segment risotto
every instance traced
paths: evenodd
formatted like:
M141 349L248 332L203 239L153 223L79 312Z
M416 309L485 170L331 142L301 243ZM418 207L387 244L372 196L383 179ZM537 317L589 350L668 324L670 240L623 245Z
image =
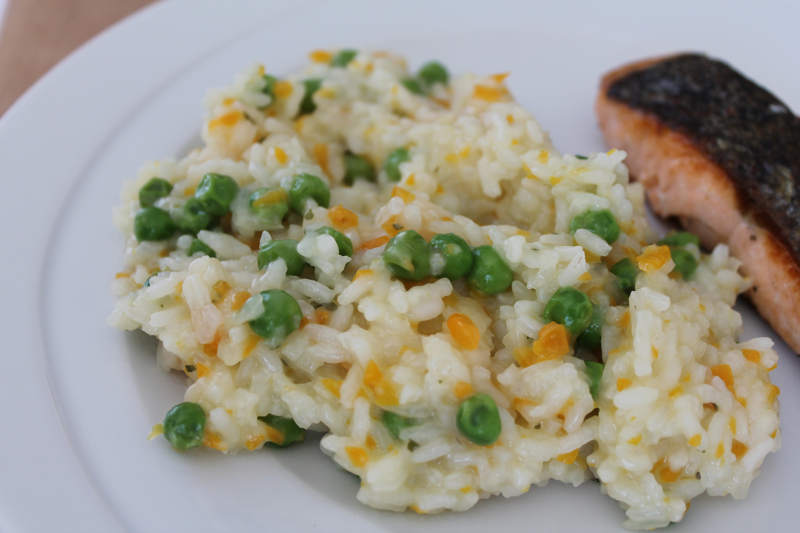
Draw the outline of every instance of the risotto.
M593 477L626 511L628 528L655 528L681 520L692 498L702 493L743 497L767 454L779 448L778 391L767 375L778 363L769 338L738 341L742 318L731 306L748 284L724 245L702 254L693 235L680 232L659 240L646 223L642 187L629 181L622 151L584 155L559 154L534 118L510 97L503 74L454 77L435 61L410 74L404 59L386 52L313 51L306 69L279 79L256 64L226 88L208 92L202 146L181 159L150 162L125 186L113 220L125 237L124 268L114 280L115 305L109 323L125 330L140 329L158 339L157 364L187 375L186 401L173 407L154 429L179 450L201 446L228 453L299 444L307 429L324 432L321 451L362 481L356 498L373 508L424 513L467 509L491 495L517 496L552 479L575 485Z

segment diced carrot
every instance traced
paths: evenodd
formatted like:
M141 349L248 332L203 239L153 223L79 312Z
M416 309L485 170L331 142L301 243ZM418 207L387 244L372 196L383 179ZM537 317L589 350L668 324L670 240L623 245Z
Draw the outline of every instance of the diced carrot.
M234 311L238 311L250 297L252 295L246 291L238 291L234 296L231 305L231 309Z
M537 339L532 346L533 353L541 360L554 359L559 358L565 355L569 352L569 340L566 328L562 325L555 322L550 322L541 328Z
M751 349L743 349L742 352L743 356L748 360L756 364L760 363L761 358L761 354L759 351Z
M659 353L658 349L654 346L651 345L651 350L652 356L655 360L656 359L659 357Z
M622 391L626 389L631 386L632 383L630 379L620 377L622 378L618 378L616 382L616 386L618 391Z
M718 377L723 380L726 386L732 393L735 392L734 387L734 379L731 368L728 364L719 364L711 367L711 371L712 375Z
M473 350L478 347L481 337L480 332L472 320L466 315L459 313L455 313L447 319L446 324L449 331L458 346L463 349L468 350Z
M365 444L366 448L370 450L374 450L376 448L377 444L375 440L372 436L368 434L365 439Z
M384 245L389 241L389 237L386 235L381 235L381 236L362 242L359 248L362 249L372 249L377 248Z
M717 459L721 458L724 454L724 443L720 442L717 447L715 452L715 456Z
M260 341L260 336L250 334L245 342L243 346L243 358L249 357L253 351Z
M628 440L628 444L634 445L638 445L641 441L642 439L642 435L640 434Z
M398 224L397 221L400 217L397 215L392 215L381 227L389 236L393 237L403 229L402 225Z
M288 197L288 193L284 189L280 187L267 192L252 202L252 207L265 207L284 202Z
M556 459L562 463L570 465L574 463L578 457L579 449L575 449L570 452L565 453L557 456Z
M513 124L515 120L513 116L514 115L508 114L506 116L506 120L508 124Z
M665 245L660 246L656 245L649 245L643 251L643 253L636 258L639 269L645 272L653 272L663 267L671 257L669 247Z
M282 80L275 83L274 88L274 93L277 98L284 98L289 96L293 91L293 87L291 83L287 81Z
M319 63L329 63L332 58L332 54L325 50L314 50L309 54L309 58L314 62Z
M264 435L251 435L246 438L245 442L245 446L248 450L253 451L261 447L264 443L266 439Z
M231 288L230 284L223 280L218 280L212 287L215 294L211 301L217 301L223 299L227 295Z
M694 434L688 441L689 445L693 447L696 447L700 445L702 441L702 436L699 434Z
M374 274L373 270L365 268L364 268L357 270L353 277L353 280L356 280L363 276L370 276Z
M500 73L494 74L490 76L493 80L494 81L499 84L504 82L504 80L512 73L510 72L503 72L505 73Z
M664 483L671 483L676 481L680 478L681 471L672 471L666 459L661 459L653 466L653 472L659 480Z
M227 447L222 443L222 438L218 433L206 430L202 443L206 447L220 451L226 451Z
M412 193L398 186L395 186L392 191L392 197L399 197L406 203L412 203L415 199L415 195Z
M732 453L739 459L740 459L746 454L748 450L748 446L741 442L735 439L734 438L732 442L731 449Z
M771 384L769 388L768 397L768 402L770 403L774 402L777 397L778 397L780 393L780 389L777 385Z
M330 313L326 308L320 307L315 309L314 314L314 322L318 324L326 325L330 319Z
M496 102L508 96L508 90L504 87L496 87L478 84L474 86L473 93L473 98L483 100L489 102Z
M124 272L117 272L115 275L115 279L119 279L128 278L130 277L130 273Z
M210 370L209 367L201 363L196 363L196 371L198 379L206 376L210 374Z
M282 165L285 165L288 161L288 156L284 150L278 146L273 147L273 152L277 161Z
M359 220L358 215L340 205L332 207L328 211L328 216L334 228L340 231L344 231L351 228L358 226Z
M316 162L327 176L330 177L331 175L329 167L329 158L328 145L323 143L318 143L313 146L312 151L313 157Z
M283 444L285 437L284 433L272 426L266 425L266 440L279 445Z
M363 468L367 464L368 460L368 456L367 452L364 448L360 447L352 446L346 446L345 450L351 463L358 468Z
M211 130L221 126L229 127L234 125L238 123L243 117L243 113L238 110L231 110L218 117L215 118L209 121L208 125L208 129Z
M340 396L340 390L342 382L343 381L335 379L329 378L322 378L321 381L322 385L337 398L341 397Z
M458 381L454 387L454 393L457 399L461 400L465 398L471 394L473 390L472 384L462 381Z
M364 371L363 383L367 386L371 388L376 386L381 380L383 376L378 366L374 360L370 360L367 365Z
M221 333L218 331L215 335L214 339L210 342L206 344L202 345L204 353L210 357L215 357L217 354L218 347L222 337Z
M398 401L397 395L394 386L391 382L384 378L373 387L375 401L379 406L383 406L385 407L397 405Z

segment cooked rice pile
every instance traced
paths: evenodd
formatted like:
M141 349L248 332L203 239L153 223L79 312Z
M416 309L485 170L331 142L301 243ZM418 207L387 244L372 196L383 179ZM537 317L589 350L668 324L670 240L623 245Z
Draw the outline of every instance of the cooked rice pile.
M655 238L645 220L642 187L630 183L620 150L583 157L558 153L534 119L508 95L503 76L462 76L418 96L401 82L409 76L404 59L384 53L360 53L345 67L329 66L330 54L317 51L305 71L282 79L266 92L263 66L252 67L227 88L209 92L203 146L179 161L149 162L125 188L113 220L126 237L124 268L113 284L117 302L109 322L126 330L141 329L159 339L158 363L187 374L186 400L200 404L207 415L203 445L224 452L255 450L282 437L258 418L270 414L291 418L301 427L326 431L320 447L342 467L362 478L357 499L375 508L426 513L467 509L489 495L517 496L552 479L576 485L594 476L626 510L629 528L654 528L682 519L690 499L701 493L744 497L766 454L779 448L777 389L766 375L778 362L768 338L737 343L742 318L730 307L747 284L724 245L705 256L693 244L686 247L699 263L689 283L676 276L668 247L649 245ZM389 238L409 228L428 239L436 233L458 233L471 246L492 245L514 272L510 289L495 296L481 295L462 280L430 279L412 283L393 277L380 257ZM139 243L133 233L139 188L156 175L174 186L156 205L172 212L184 206L208 171L232 176L242 192L232 204L232 217L221 227L196 234L217 255L187 254L193 235ZM583 352L545 345L543 308L559 287L576 287L606 312L602 333L603 373L596 402L593 398ZM331 184L330 209L314 204L304 216L290 215L281 228L261 232L247 212L247 194L260 186L288 188L297 173L312 173ZM269 289L284 289L300 304L303 325L273 349L247 325L260 310L244 305L250 296ZM465 439L455 424L460 402L478 391L492 396L499 410L503 430L494 445L482 446ZM361 155L379 166L397 147L407 147L411 158L400 165L399 183L380 170L376 180L345 184L345 151ZM300 241L297 250L311 267L301 276L288 275L284 259L258 269L258 245L286 237ZM622 230L613 246L588 230L569 231L571 219L588 209L610 209ZM629 256L641 271L628 300L617 287L608 267ZM313 98L317 110L296 118L304 98L303 79L323 79ZM345 257L332 237L312 230L332 225L351 239L355 252ZM416 420L395 437L380 420L386 410Z

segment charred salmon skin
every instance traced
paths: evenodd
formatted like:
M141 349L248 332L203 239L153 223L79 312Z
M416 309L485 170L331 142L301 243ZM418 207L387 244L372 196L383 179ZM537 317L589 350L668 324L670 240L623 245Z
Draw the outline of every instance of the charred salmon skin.
M627 164L633 177L643 183L653 210L658 216L677 216L688 229L699 235L705 246L726 242L753 283L748 294L761 314L796 353L800 350L800 119L779 99L725 63L699 54L684 54L630 63L603 76L595 106L599 124L608 145L628 152Z

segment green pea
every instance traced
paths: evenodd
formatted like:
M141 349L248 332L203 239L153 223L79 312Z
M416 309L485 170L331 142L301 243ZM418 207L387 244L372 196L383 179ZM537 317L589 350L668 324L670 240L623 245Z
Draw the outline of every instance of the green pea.
M295 443L303 441L305 436L305 430L301 428L290 418L270 414L257 418L262 422L279 432L282 436L281 442L266 442L265 446L276 448L285 448Z
M272 229L281 228L283 219L289 210L288 199L288 195L285 190L279 187L273 188L260 188L251 193L249 199L249 210L259 221L259 229Z
M473 257L471 247L459 236L452 233L446 234L438 234L433 237L430 242L430 247L434 254L438 254L445 261L441 272L436 274L440 276L455 280L467 275L472 267L473 263Z
M424 91L418 80L413 78L407 78L403 80L402 79L401 83L404 87L412 93L419 95L423 95Z
M201 253L210 257L216 257L216 253L213 249L200 239L196 238L192 241L187 253L189 256L193 256L196 253Z
M687 280L691 278L695 271L698 265L698 263L694 256L688 251L682 248L671 246L670 249L671 257L675 265L675 270L680 273L683 278Z
M138 241L158 241L168 239L175 233L176 227L168 212L157 207L149 206L138 211L134 219L134 233Z
M447 84L449 80L449 74L446 68L440 63L436 61L430 61L422 66L418 72L418 77L426 86L431 87L438 83Z
M300 116L312 113L316 110L317 106L313 99L313 95L321 88L322 80L318 78L310 78L312 79L307 79L302 82L304 87L304 94L300 104L298 116Z
M153 177L141 187L138 194L140 206L145 207L151 206L159 199L169 195L173 188L172 184L166 180L158 177Z
M513 272L494 248L488 245L483 245L472 250L473 260L473 265L468 277L469 284L475 289L489 295L497 294L508 289L513 281Z
M258 335L265 339L270 347L274 349L281 345L288 336L299 327L302 319L302 312L296 300L283 290L275 289L264 291L250 298L262 298L263 312L257 317L249 321L250 328Z
M275 96L274 92L275 86L278 80L276 77L265 73L262 77L264 82L264 86L261 90L262 93L269 96L271 100L270 105L275 102Z
M414 230L406 230L395 235L387 244L382 255L383 260L388 270L397 278L418 281L430 276L431 272L430 257L430 248L424 238Z
M201 230L205 229L212 223L212 216L206 212L201 201L196 198L189 198L182 208L173 216L177 227L183 233L196 233Z
M604 369L604 365L602 363L591 361L585 361L587 377L588 375L590 382L589 388L593 399L597 400L599 392L600 383Z
M383 411L381 418L382 423L393 436L396 439L400 440L400 432L404 429L418 424L418 421L412 418L405 417L389 411Z
M390 181L397 182L402 178L399 166L403 163L410 160L409 152L406 148L401 147L396 149L388 155L383 165L383 168L387 175Z
M610 272L616 276L617 280L617 284L622 291L628 294L635 289L635 285L636 277L638 273L638 269L631 259L625 258L616 263L610 268Z
M175 449L184 450L198 446L202 443L206 420L206 415L201 406L196 403L188 402L182 402L171 408L166 414L163 423L163 429L165 437Z
M334 67L345 67L355 58L357 54L357 50L351 49L343 49L336 53L331 60L330 65Z
M572 220L569 228L571 233L575 233L579 229L586 229L602 238L610 244L614 242L618 239L620 232L619 226L610 210L606 209L588 210L575 216Z
M297 251L297 241L290 239L272 240L261 247L258 253L258 268L263 269L271 263L279 258L285 261L287 268L287 274L296 276L301 274L306 264L305 259Z
M658 241L658 245L680 246L684 246L688 244L693 244L699 247L700 243L699 238L695 235L689 232L674 232Z
M462 401L459 407L457 415L457 426L460 432L473 443L484 446L493 444L499 437L502 427L498 408L492 397L484 393L477 393Z
M363 179L372 182L376 181L376 174L375 169L371 162L362 156L348 152L344 154L345 170L344 183L351 186L357 179Z
M560 287L546 304L543 315L545 320L559 323L564 325L571 334L576 335L581 333L589 324L592 318L593 310L593 305L587 295L577 289L570 287Z
M218 216L224 215L229 211L230 205L238 191L238 184L229 176L216 173L207 173L202 178L195 192L194 196L200 203L204 211L211 215Z
M603 309L594 304L593 310L589 324L577 338L575 343L579 346L591 350L597 350L601 347L602 327L604 323L605 315Z
M312 199L321 207L328 207L330 202L330 190L326 182L314 175L306 173L302 173L294 176L288 195L289 206L296 212L302 215L305 214L307 200Z
M337 243L340 255L352 257L353 251L353 245L351 240L347 236L331 227L326 226L316 229L315 234L324 234L332 236Z

